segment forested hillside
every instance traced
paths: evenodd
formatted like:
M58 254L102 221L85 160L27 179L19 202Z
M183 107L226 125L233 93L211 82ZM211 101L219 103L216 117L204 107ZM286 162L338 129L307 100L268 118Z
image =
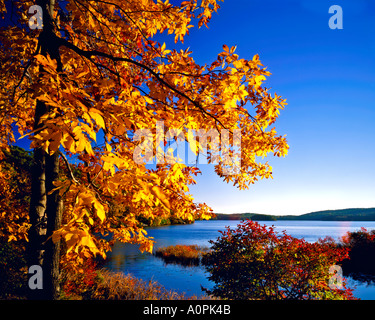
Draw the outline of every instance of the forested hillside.
M216 219L221 220L238 220L249 219L257 221L278 220L312 220L335 221L375 221L375 208L349 208L351 209L328 210L313 212L300 215L290 215L282 216L262 214L250 213L244 213L226 214L216 213Z

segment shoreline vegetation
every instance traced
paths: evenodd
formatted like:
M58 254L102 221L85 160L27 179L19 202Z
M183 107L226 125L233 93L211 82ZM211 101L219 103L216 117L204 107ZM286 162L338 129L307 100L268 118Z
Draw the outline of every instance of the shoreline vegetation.
M242 220L265 221L276 221L280 220L285 221L375 221L375 208L348 208L344 209L325 210L307 213L299 215L276 215L253 213L215 213L215 216L209 220ZM139 222L145 227L149 227L173 225L189 224L194 223L194 221L184 220L180 218L178 219L171 218L167 219L152 220L140 217Z
M130 274L125 274L121 272L116 272L105 269L106 268L99 269L95 267L95 263L89 263L85 268L84 272L81 273L69 274L64 283L61 299L66 300L197 300L210 299L210 297L204 295L198 296L189 296L184 293L180 293L175 290L169 290L159 283L153 280L147 281L137 278Z
M375 230L369 231L362 227L359 231L351 232L347 232L339 241L335 242L335 247L348 249L349 256L340 263L342 267L345 276L350 276L354 279L366 280L371 282L375 282ZM165 263L170 263L179 264L185 266L198 266L203 264L202 261L205 255L211 252L211 248L204 246L199 246L194 244L190 245L182 245L179 244L166 247L162 247L157 249L154 255L164 260Z
M221 298L202 293L200 296L191 296L178 292L178 288L171 290L166 289L163 285L155 281L146 281L124 273L111 271L103 268L102 261L96 261L89 259L82 269L77 272L63 270L60 283L61 291L60 299L71 300L141 300L149 299L156 300L177 300L216 299ZM348 276L368 282L375 282L375 230L371 231L361 228L361 230L348 233L335 243L338 249L347 249L350 256L339 263L342 267L344 277ZM25 291L27 282L27 275L26 262L24 258L24 244L18 245L14 242L8 242L0 245L0 299L26 299ZM169 263L174 263L189 267L204 266L205 256L210 253L212 248L192 244L190 245L175 245L157 249L154 255Z
M375 221L375 208L348 208L346 209L326 210L307 213L299 215L276 215L252 213L232 213L228 214L224 213L215 213L215 216L209 220L242 220L265 221L276 221L280 220L285 221ZM180 218L158 219L151 220L146 218L140 217L138 222L144 227L149 227L173 225L190 224L194 223L194 221L184 220Z
M327 210L319 211L298 215L274 215L251 213L235 213L229 214L219 213L215 213L216 217L211 220L245 220L247 219L255 221L266 221L289 220L300 220L333 221L375 221L375 208L349 208L347 209Z
M349 276L355 280L369 283L375 283L375 230L369 231L362 227L359 231L348 232L336 242L328 236L311 244L302 239L294 238L284 233L280 234L274 233L273 227L268 227L274 237L273 241L279 242L281 238L286 238L286 243L298 241L300 247L294 255L296 259L295 263L286 262L282 265L287 271L289 267L297 264L297 273L293 271L292 282L296 274L302 273L303 283L308 274L313 278L321 277L316 286L311 292L305 292L300 288L296 288L299 299L358 299L352 295L353 289L347 287L345 277ZM255 244L259 244L265 236L264 231L266 227L249 220L240 223L249 224L254 228L245 236L244 230L228 230L222 233L223 238L221 243L210 241L212 248L195 245L176 245L159 248L154 255L162 259L166 264L171 263L192 267L197 266L202 266L211 273L210 280L215 280L215 273L219 272L219 285L212 291L205 289L206 294L212 295L216 298L243 299L244 288L240 289L236 285L229 289L224 287L232 282L237 283L235 279L238 273L245 273L240 277L244 282L247 276L257 279L261 278L263 268L259 268L259 261L274 261L273 257L258 257L259 252L264 255L267 250L267 243L262 250L255 250L248 240L241 244L235 239L233 232L242 237L250 237ZM328 264L322 269L324 270L333 265L339 265L342 271L343 289L333 290L327 287L323 288L322 284L327 284L327 274L324 272L318 276L317 269L311 267L311 261ZM283 292L276 292L269 297L278 299L294 299L294 295L288 296L290 289ZM307 251L301 256L310 255L306 265L300 260L301 250ZM228 246L233 240L237 246L231 253ZM266 275L266 279L278 273L275 269ZM336 256L333 261L327 262L324 258ZM314 251L319 260L313 259ZM230 263L235 270L228 270ZM248 261L249 265L245 262L250 256L254 256ZM256 290L250 286L249 291ZM224 282L223 275L228 278ZM220 246L220 252L215 253ZM286 277L283 271L281 277ZM217 271L222 267L224 271ZM285 261L291 261L290 257ZM253 271L247 271L248 267ZM247 264L245 269L243 263ZM255 295L253 298L260 298ZM275 253L278 250L274 248ZM252 239L257 237L260 239Z
M348 250L348 257L342 260L340 264L343 269L344 276L350 276L354 279L368 280L371 282L375 282L375 230L368 231L367 229L362 227L360 230L353 232L348 232L337 241L331 240L337 248L344 248ZM203 259L205 255L211 252L211 248L204 246L199 246L194 244L190 245L184 245L178 244L165 247L158 248L154 254L154 256L162 259L166 264L171 263L187 266L196 266L203 265Z

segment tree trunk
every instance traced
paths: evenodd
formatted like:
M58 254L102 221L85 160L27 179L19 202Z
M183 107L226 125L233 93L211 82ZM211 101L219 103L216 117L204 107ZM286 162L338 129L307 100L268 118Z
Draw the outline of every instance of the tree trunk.
M29 211L31 227L29 231L28 260L29 267L33 265L41 265L43 273L43 289L29 289L28 296L31 299L57 299L59 295L59 271L60 249L60 242L54 243L50 237L54 231L61 227L62 213L63 204L58 191L49 194L54 187L53 182L57 180L59 176L59 157L58 153L51 155L46 154L43 149L38 148L34 150L34 164L32 174L32 185L30 207ZM44 104L38 101L36 109L35 123L38 123L41 113L45 107Z
M46 177L45 172L45 151L41 148L36 148L34 151L34 162L32 168L31 198L30 203L29 215L31 226L29 230L29 242L27 248L27 258L29 267L35 265L43 266L44 254L45 249L43 244L46 240L47 228L47 218L46 214L47 202L47 196L45 182ZM38 123L41 116L46 112L46 108L43 102L38 101L36 107L34 129L39 127ZM29 299L35 299L42 298L38 289L31 290L29 287L28 294Z
M45 158L43 150L37 149L34 152L34 163L32 173L32 193L29 214L31 226L29 233L29 247L32 251L28 260L30 265L43 265L43 248L42 243L44 242L47 229L46 226L46 215L45 217L46 203L45 178Z
M52 236L53 232L61 227L62 213L63 206L61 197L59 195L59 191L56 191L51 194L48 193L54 188L53 181L57 180L59 176L59 156L56 152L53 156L46 155L46 179L47 201L47 208L46 212L48 217L47 224L47 239L50 238L45 245L45 260L43 265L44 273L44 289L47 297L56 300L59 296L59 273L60 251L60 241L54 243L50 237Z
M53 243L51 236L55 230L59 229L61 225L63 204L58 191L51 194L49 194L54 187L53 182L57 180L59 176L59 156L57 152L53 155L48 155L42 148L34 148L34 163L32 175L32 185L30 207L29 211L31 227L29 232L28 259L28 266L37 265L42 266L43 278L43 289L33 289L29 288L28 297L31 299L57 299L59 295L59 275L60 243ZM37 0L36 4L42 8L43 12L43 29L39 37L40 53L46 57L48 53L52 59L56 59L58 63L58 71L62 71L62 67L58 47L54 41L53 11L55 0ZM35 115L34 129L41 127L43 123L39 123L41 116L48 112L49 107L43 102L37 100ZM42 66L39 71L43 71Z

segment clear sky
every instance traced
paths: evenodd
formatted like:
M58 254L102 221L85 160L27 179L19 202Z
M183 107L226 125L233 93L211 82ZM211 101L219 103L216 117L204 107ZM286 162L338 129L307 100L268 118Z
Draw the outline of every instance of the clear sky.
M267 214L301 214L318 210L350 208L375 207L375 0L226 0L217 14L213 16L208 28L192 28L182 47L190 47L197 62L201 64L211 63L222 50L222 45L237 46L237 54L242 58L251 59L254 54L259 54L261 61L272 74L264 84L289 102L276 123L277 132L287 137L290 148L288 156L284 158L267 158L273 168L273 179L259 181L248 190L241 191L221 180L210 165L201 165L203 174L197 178L198 185L191 187L191 191L197 202L205 202L217 212L233 213L238 212L251 212ZM340 5L343 10L343 30L330 30L328 23L331 16L328 12L331 5ZM175 47L172 38L167 47Z
M192 29L185 41L184 47L190 47L196 61L203 64L214 60L224 44L230 46L237 45L237 52L241 58L249 58L258 53L262 62L272 74L264 84L289 101L276 124L277 133L286 134L290 148L288 156L284 158L276 158L272 156L268 159L273 168L274 179L260 181L245 191L241 191L219 179L210 165L202 166L203 175L197 178L198 184L190 189L197 202L207 202L217 213L252 212L268 214L301 214L313 211L329 209L375 207L375 0L228 0L222 3L218 14L214 14L208 28ZM328 23L330 18L329 9L331 5L341 5L343 12L343 29L330 30Z

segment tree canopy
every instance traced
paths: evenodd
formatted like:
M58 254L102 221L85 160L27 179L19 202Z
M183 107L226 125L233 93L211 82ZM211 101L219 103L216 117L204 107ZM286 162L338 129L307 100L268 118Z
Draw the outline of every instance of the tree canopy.
M194 23L199 28L207 25L219 6L216 0L192 0L174 4L168 1L136 0L83 1L79 0L60 1L52 0L24 1L0 1L0 12L3 18L0 36L0 145L2 153L15 143L15 129L25 139L30 139L37 171L33 181L30 218L35 214L31 207L38 207L39 218L43 216L43 210L57 210L56 199L63 202L62 221L53 227L44 240L57 242L63 240L67 248L66 261L76 261L95 254L105 255L114 240L141 244L141 250L151 251L153 241L136 221L140 213L145 218L173 216L180 219L211 218L212 210L205 204L197 204L189 193L189 185L194 184L194 176L200 172L198 163L188 164L178 160L176 149L169 146L171 142L189 143L190 149L196 156L205 152L209 163L215 164L215 172L226 181L241 189L247 188L260 178L272 178L272 167L259 158L269 155L286 156L288 147L285 137L277 134L274 124L286 101L263 86L270 73L263 66L257 54L241 59L235 52L237 48L224 45L216 60L203 65L197 64L190 49L176 50L159 41L166 34L174 37L174 41L183 43ZM111 214L109 206L112 201L127 208L124 214ZM28 10L36 3L42 11L42 26L35 27L38 11ZM0 221L9 224L16 216L15 210L12 218L0 213ZM58 174L55 168L64 164L67 174ZM77 165L82 174L76 176L69 163ZM47 163L51 157L61 158L51 166ZM22 237L17 233L10 233L9 240ZM44 182L47 202L42 204ZM4 173L0 177L1 183L6 184ZM104 237L111 233L111 241ZM153 166L146 165L152 160Z

